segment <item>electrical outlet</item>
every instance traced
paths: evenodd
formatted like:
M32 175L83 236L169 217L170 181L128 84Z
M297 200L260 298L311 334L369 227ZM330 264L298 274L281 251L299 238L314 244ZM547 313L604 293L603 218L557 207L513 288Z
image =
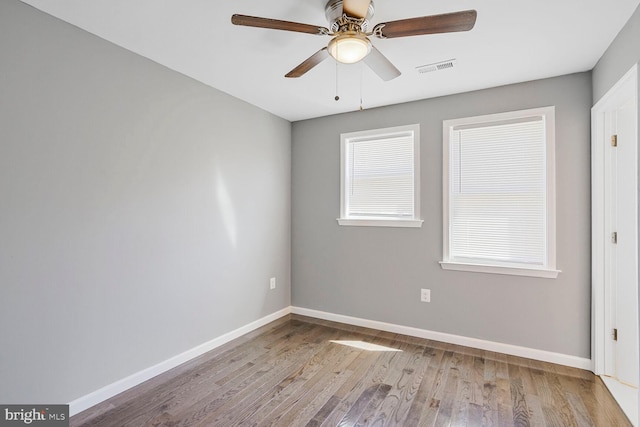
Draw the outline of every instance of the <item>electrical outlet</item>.
M273 277L271 278L270 279L270 289L272 290L276 288L276 279L277 278Z
M430 302L430 289L421 289L421 301L424 302Z

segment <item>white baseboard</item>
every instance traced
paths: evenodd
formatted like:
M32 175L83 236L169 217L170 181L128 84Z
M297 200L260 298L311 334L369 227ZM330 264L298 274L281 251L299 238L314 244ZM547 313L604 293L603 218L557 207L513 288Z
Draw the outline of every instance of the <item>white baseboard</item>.
M243 335L261 327L279 318L291 313L291 307L288 307L250 323L244 326L184 352L169 359L131 375L75 400L69 403L69 407L70 416L77 414L120 393L129 389L199 356Z
M592 360L575 356L535 349L502 343L455 335L377 321L330 313L321 311L297 307L291 307L291 313L332 321L406 335L485 350L497 352L577 368L592 371Z
M77 414L116 395L129 389L239 337L291 313L332 321L417 337L486 350L543 361L588 370L593 369L591 360L574 356L472 338L382 322L297 307L290 306L216 338L148 368L138 372L70 402L70 416Z

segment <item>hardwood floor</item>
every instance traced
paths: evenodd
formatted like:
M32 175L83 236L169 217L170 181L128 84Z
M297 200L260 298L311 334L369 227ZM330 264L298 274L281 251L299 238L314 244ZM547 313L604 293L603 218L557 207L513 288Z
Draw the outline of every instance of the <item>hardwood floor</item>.
M291 314L155 378L71 418L70 426L332 426L592 426L615 427L631 425L600 380L590 372L496 353L304 317ZM362 344L373 348L364 349L353 346Z

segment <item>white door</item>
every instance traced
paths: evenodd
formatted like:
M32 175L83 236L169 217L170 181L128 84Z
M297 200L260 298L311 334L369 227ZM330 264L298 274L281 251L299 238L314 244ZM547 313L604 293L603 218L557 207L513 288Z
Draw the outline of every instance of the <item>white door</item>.
M635 101L636 97L627 92L623 92L605 115L609 122L604 128L610 127L612 136L616 139L617 146L609 145L609 173L605 173L605 180L609 181L605 188L610 190L611 204L608 209L610 217L611 231L614 237L609 246L608 275L604 278L609 280L610 298L610 313L611 329L615 331L615 339L611 340L613 353L611 359L614 365L608 374L629 385L638 386L638 278L637 179L637 133L635 124L637 115Z
M637 71L635 67L592 109L593 129L592 153L593 193L593 227L594 345L595 373L614 377L620 382L637 388L639 376L638 325L638 188Z

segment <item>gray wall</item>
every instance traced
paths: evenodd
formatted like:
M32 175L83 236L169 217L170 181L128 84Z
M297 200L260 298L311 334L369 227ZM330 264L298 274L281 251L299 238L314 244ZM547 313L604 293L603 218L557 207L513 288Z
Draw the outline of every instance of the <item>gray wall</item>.
M113 45L14 0L0 1L0 403L68 402L290 305L290 123ZM270 276L278 277L278 289L268 291Z
M590 110L592 95L591 74L587 72L543 80L294 123L292 151L292 301L295 306L522 346L588 358L590 353ZM442 120L544 106L556 106L557 208L557 266L562 272L556 280L491 274L443 271L438 264L442 255ZM421 127L421 195L423 227L419 229L340 227L336 222L339 212L339 133L419 123ZM431 289L432 303L420 303L419 296L422 287Z
M628 71L632 66L640 61L640 6L639 6L615 39L593 69L593 105Z

